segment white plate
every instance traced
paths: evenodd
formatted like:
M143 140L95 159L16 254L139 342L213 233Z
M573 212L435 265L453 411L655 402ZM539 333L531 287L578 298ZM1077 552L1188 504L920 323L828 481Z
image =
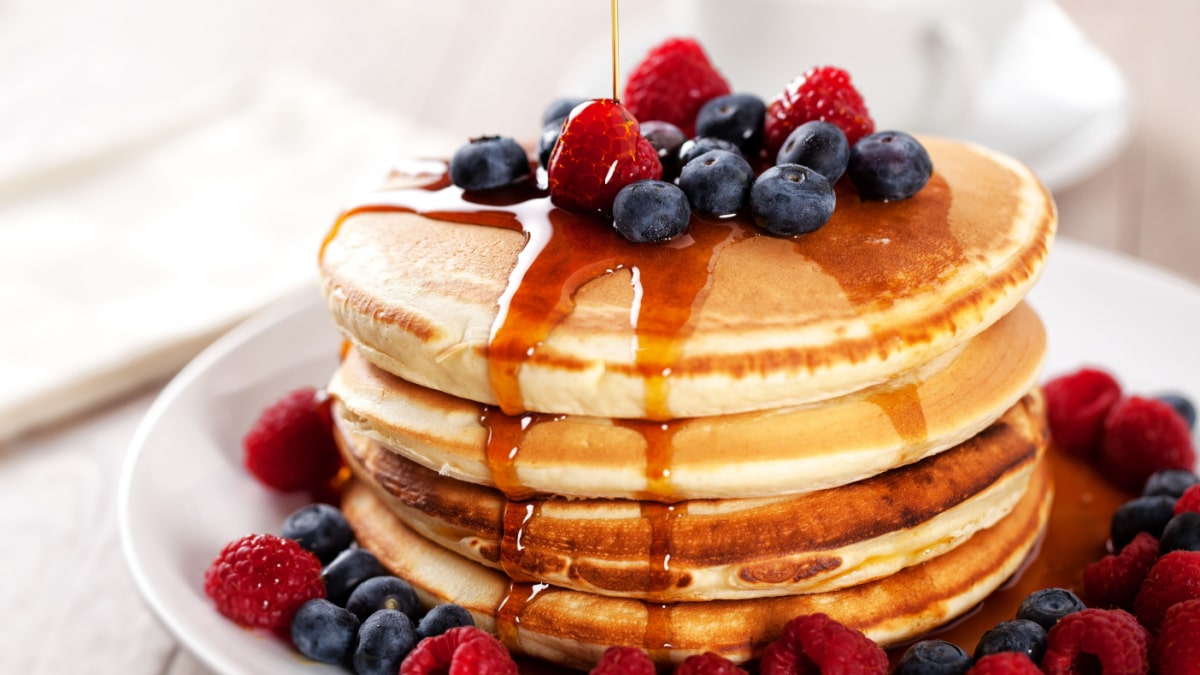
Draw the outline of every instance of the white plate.
M262 408L290 389L304 385L323 386L336 365L340 342L315 288L285 300L224 336L191 362L161 393L139 428L125 463L119 493L119 522L124 551L136 582L148 603L184 645L215 670L225 673L343 673L339 669L304 662L280 641L243 630L218 615L202 592L203 570L225 543L250 532L278 532L283 518L302 503L299 498L274 494L257 484L240 466L240 439ZM1129 391L1147 393L1178 389L1200 402L1200 359L1195 358L1195 336L1200 333L1200 288L1141 263L1061 240L1031 301L1046 322L1050 337L1048 376L1087 364L1097 364L1114 371Z

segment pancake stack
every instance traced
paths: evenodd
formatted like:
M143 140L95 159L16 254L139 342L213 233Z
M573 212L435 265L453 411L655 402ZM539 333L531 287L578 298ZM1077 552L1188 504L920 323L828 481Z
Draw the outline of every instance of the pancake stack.
M1043 531L1053 492L1045 463L1046 425L1037 380L1046 345L1042 324L1022 299L1041 273L1056 226L1053 202L1034 176L1015 161L977 146L925 137L936 171L916 197L893 203L863 201L844 180L837 186L837 210L823 229L793 239L766 235L748 219L693 220L688 233L665 244L630 244L599 219L558 210L534 183L473 194L449 185L444 162L417 163L398 168L385 188L342 213L320 252L322 291L347 347L330 384L339 441L354 475L342 504L361 542L430 603L457 602L516 652L587 669L610 644L640 647L665 664L710 650L740 662L757 657L791 617L820 611L888 646L918 636L968 610L1016 571Z

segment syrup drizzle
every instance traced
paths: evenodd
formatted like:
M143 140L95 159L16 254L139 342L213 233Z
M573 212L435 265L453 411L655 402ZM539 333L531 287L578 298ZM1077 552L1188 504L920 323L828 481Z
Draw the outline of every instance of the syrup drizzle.
M911 445L924 441L928 438L927 425L917 383L908 383L900 386L875 393L869 396L867 400L878 407L890 420L894 428L906 445Z

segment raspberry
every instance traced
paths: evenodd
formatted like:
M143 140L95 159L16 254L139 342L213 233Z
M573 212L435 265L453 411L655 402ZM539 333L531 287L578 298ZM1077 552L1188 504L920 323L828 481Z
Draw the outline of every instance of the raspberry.
M781 636L767 647L760 664L761 675L793 675L799 673L818 672L824 675L855 675L886 674L888 667L888 658L882 649L859 631L845 627L824 614L819 613L797 617L784 626Z
M1168 609L1153 647L1152 660L1155 672L1161 675L1190 675L1195 673L1197 664L1200 664L1200 598L1177 603Z
M731 661L713 652L707 652L703 654L690 656L674 670L675 675L747 675L747 671L739 667Z
M1135 600L1135 612L1140 622L1153 633L1157 634L1166 612L1170 606L1182 601L1200 598L1200 552L1192 551L1172 551L1160 557L1150 570Z
M1158 558L1159 542L1152 534L1141 532L1116 555L1109 555L1085 567L1083 574L1084 591L1089 606L1096 608L1117 608L1133 611L1134 601L1143 582Z
M489 675L517 675L518 669L506 647L490 634L474 626L462 626L451 629L440 635L423 639L405 658L400 667L399 675L473 675L485 673Z
M1176 515L1186 512L1200 512L1200 485L1195 485L1185 490L1183 494L1177 499L1173 508Z
M689 38L670 38L653 48L631 73L626 83L622 100L636 119L643 121L664 121L679 127L688 138L695 136L695 125L699 109L710 99L732 93L729 84L713 66L699 43Z
M281 491L320 490L336 476L341 467L341 458L332 434L327 399L314 388L306 387L293 390L263 410L243 441L245 466L258 480L268 486Z
M325 597L325 586L321 576L321 564L315 555L301 548L295 541L269 534L254 534L245 536L226 545L209 566L204 575L204 591L214 602L219 612L241 626L280 629L288 628L296 610L308 600Z
M1062 618L1049 632L1047 650L1041 661L1041 670L1048 675L1077 675L1081 673L1103 673L1107 675L1144 675L1148 670L1148 652L1151 638L1147 630L1129 613L1119 609L1085 609Z
M1140 492L1151 474L1167 468L1191 469L1195 466L1196 456L1190 433L1185 423L1171 406L1159 400L1132 396L1123 398L1114 405L1106 417L1098 457L1099 469L1110 481L1133 492Z
M1026 654L1018 652L1001 652L982 657L967 671L968 675L1041 675L1039 668Z
M598 99L576 108L564 123L559 139L550 156L548 168L548 184L552 201L558 206L577 211L610 213L617 193L625 186L641 179L660 179L663 172L655 148L640 133L638 122L621 103L606 99Z
M630 647L613 646L606 649L597 665L590 671L588 675L655 675L655 666L649 656L643 651Z
M768 104L764 130L768 157L775 157L791 132L805 122L819 120L832 123L843 131L851 148L862 137L873 132L875 127L860 93L854 88L846 71L832 66L811 68L792 82Z
M1084 457L1093 457L1099 448L1105 416L1122 395L1121 387L1114 377L1107 372L1096 368L1081 368L1075 372L1055 378L1046 383L1043 388L1046 403L1047 419L1055 446L1071 454Z

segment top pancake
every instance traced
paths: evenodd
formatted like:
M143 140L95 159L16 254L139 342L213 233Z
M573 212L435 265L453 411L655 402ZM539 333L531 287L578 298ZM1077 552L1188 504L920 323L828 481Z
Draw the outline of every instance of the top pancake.
M1016 305L1040 275L1056 226L1053 202L1032 173L1015 161L974 145L925 137L936 170L928 185L912 199L891 203L861 201L845 180L838 183L836 213L821 230L792 239L766 235L745 218L693 220L688 233L667 244L631 244L600 220L558 210L532 185L485 195L467 194L446 184L439 164L432 173L411 172L397 180L411 187L382 190L346 212L331 231L321 254L322 289L337 325L367 359L406 380L515 414L528 411L624 418L664 419L735 413L819 401L876 384L924 363L984 330Z

